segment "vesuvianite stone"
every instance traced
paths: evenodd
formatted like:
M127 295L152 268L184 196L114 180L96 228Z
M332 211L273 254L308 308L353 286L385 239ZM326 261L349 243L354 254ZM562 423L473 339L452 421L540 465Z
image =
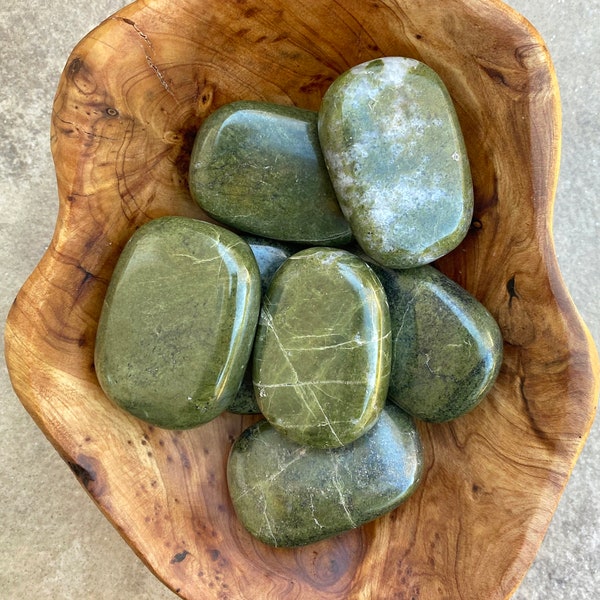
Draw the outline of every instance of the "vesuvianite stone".
M370 268L361 260L347 251L330 248L312 248L296 253L279 268L263 301L254 349L253 374L255 393L261 412L280 431L300 443L323 447L335 447L349 443L365 433L375 422L384 404L388 386L390 362L390 325L387 301L381 284Z
M198 132L192 152L190 168L190 188L192 195L204 210L217 220L245 232L280 240L317 245L342 245L350 241L352 236L349 225L341 213L321 152L318 137L316 112L261 102L241 101L224 105L207 118Z
M432 266L400 271L383 268L370 263L386 290L390 308L392 327L392 366L388 398L413 416L426 421L441 422L457 418L474 408L489 391L496 379L502 362L503 349L501 332L494 318L482 304L464 289Z
M109 398L134 415L157 426L177 429L190 428L208 421L225 410L237 391L251 351L260 305L260 278L256 262L248 244L235 234L213 224L182 217L165 217L148 222L134 234L121 254L108 288L99 323L95 352L95 367L100 384Z
M353 443L340 448L322 449L300 445L280 434L265 420L248 428L233 445L229 458L227 472L229 491L237 516L250 533L266 544L287 547L309 544L357 527L394 509L411 495L418 486L422 474L423 460L421 441L411 417L394 405L388 404L371 430Z
M319 134L324 155L339 202L357 240L365 252L382 264L395 268L409 268L431 262L455 248L465 236L472 217L473 193L469 164L459 124L450 96L438 75L425 64L409 58L385 57L356 66L337 78L324 95L319 115Z
M261 288L263 296L266 293L273 277L280 266L293 254L300 250L293 245L264 238L249 236L241 236L249 245L256 259L260 274ZM239 390L234 399L228 407L228 411L237 414L256 414L261 412L255 397L252 376L251 360L246 370Z

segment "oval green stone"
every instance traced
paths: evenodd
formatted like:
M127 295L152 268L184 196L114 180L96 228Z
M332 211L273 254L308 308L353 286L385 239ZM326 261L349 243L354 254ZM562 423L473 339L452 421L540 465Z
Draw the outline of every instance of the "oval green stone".
M287 547L306 545L357 527L394 509L409 497L418 486L422 475L423 459L421 440L412 418L393 405L387 405L373 429L353 443L340 448L322 449L300 445L280 434L265 420L249 427L233 445L227 465L227 477L230 494L236 514L246 529L259 540L272 546Z
M459 285L431 266L399 271L383 268L370 263L385 288L390 308L392 327L392 366L388 398L410 414L425 421L442 422L456 418L472 410L487 394L496 380L502 362L503 344L501 332L496 322L485 306Z
M317 113L299 108L258 102L241 101L224 105L208 117L198 132L192 152L189 177L191 194L204 210L216 220L245 232L275 239L312 245L342 245L350 241L352 236L349 225L341 213L324 161L318 140Z
M390 359L390 329L389 312L384 292L378 279L364 262L349 252L330 248L312 248L294 254L278 270L263 301L254 349L253 375L256 397L262 413L277 429L298 442L321 447L335 447L349 443L365 433L374 423L384 404L388 386Z
M216 225L184 217L165 217L148 222L134 234L121 254L108 288L102 311L96 340L95 365L99 381L107 396L130 413L157 426L176 429L190 428L209 421L225 410L237 391L251 351L260 305L260 279L255 259L248 245L238 236Z
M383 265L395 268L408 268L431 262L455 248L466 235L473 212L473 192L469 164L460 127L450 96L439 76L425 64L409 58L387 57L359 65L339 76L325 93L319 115L319 135L325 159L341 207L351 226L354 236L365 252Z
M292 254L300 250L293 245L253 236L241 236L249 245L255 257L259 269L262 294L266 293L277 270ZM255 397L252 376L251 359L247 367L239 390L227 410L236 414L257 414L261 412Z

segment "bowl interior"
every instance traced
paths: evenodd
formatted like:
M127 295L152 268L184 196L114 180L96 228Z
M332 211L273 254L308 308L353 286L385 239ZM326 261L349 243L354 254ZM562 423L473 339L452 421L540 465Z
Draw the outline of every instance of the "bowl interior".
M597 396L597 359L588 335L562 285L552 248L550 218L558 168L560 116L555 76L544 43L526 21L497 1L355 0L345 1L251 0L139 0L108 19L81 41L69 57L55 97L51 137L61 208L50 248L17 297L6 326L7 359L13 384L23 403L112 523L160 579L185 598L327 598L458 597L505 598L516 587L533 559L590 426ZM499 322L505 341L505 360L495 388L475 411L446 425L420 425L426 452L425 478L418 492L395 512L359 529L302 549L272 549L251 538L236 519L229 500L224 473L230 444L255 418L227 414L195 430L174 433L144 424L113 406L99 388L93 366L94 339L102 301L119 252L134 230L147 220L171 213L206 218L188 195L187 172L193 136L204 118L220 105L240 99L256 99L317 110L324 92L336 76L355 64L384 55L415 57L438 71L453 98L467 144L475 189L475 212L471 230L462 245L437 265L482 301Z

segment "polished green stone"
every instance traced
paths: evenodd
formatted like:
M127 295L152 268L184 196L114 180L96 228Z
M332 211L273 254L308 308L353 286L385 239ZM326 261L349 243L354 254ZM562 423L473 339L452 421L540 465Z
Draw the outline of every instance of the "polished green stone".
M259 540L271 546L290 547L309 544L357 527L394 509L411 495L418 486L422 475L423 457L420 438L412 418L391 403L383 411L375 426L366 434L350 445L333 449L321 449L300 445L280 434L265 420L248 428L233 445L227 465L227 477L230 494L236 514L246 529Z
M249 236L241 236L249 245L256 259L260 274L261 288L263 296L266 293L273 277L280 266L293 254L301 249L293 245L264 238ZM251 360L245 372L239 391L228 407L228 411L237 414L257 414L261 412L255 397L252 376Z
M335 447L349 443L363 434L373 425L383 406L387 392L390 366L390 329L389 312L384 292L378 279L364 262L349 252L331 248L312 248L296 253L279 268L263 301L254 349L253 374L255 393L261 412L281 432L300 443L324 447Z
M466 235L473 212L473 191L469 164L460 127L450 96L438 75L423 63L408 58L386 57L358 65L337 78L324 95L318 122L321 145L339 202L357 240L365 252L382 264L395 268L409 268L431 262L455 248Z
M98 379L107 396L130 413L157 426L176 429L190 428L208 421L225 410L237 391L251 351L260 305L260 279L255 259L248 245L239 236L213 224L182 217L165 217L148 222L134 234L122 252L109 285L101 314L96 341L95 364Z
M320 149L317 128L317 113L299 108L259 102L241 101L224 105L207 118L198 132L192 152L190 168L190 188L192 195L204 210L216 220L245 232L280 240L317 245L343 245L351 240L351 231L340 210Z
M456 418L472 410L486 395L496 380L502 362L503 350L502 335L496 322L485 306L460 286L432 266L400 271L379 267L371 262L371 266L382 282L389 301L392 326L392 365L388 398L410 414L425 421L442 422Z

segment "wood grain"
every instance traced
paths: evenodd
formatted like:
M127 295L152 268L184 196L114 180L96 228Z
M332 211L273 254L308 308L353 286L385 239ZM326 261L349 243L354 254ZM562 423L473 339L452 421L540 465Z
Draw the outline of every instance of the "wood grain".
M536 553L591 424L598 394L599 366L595 348L566 291L554 257L551 222L560 147L560 107L554 71L542 40L527 22L499 2L486 0L235 0L139 0L103 22L76 46L66 64L54 102L51 140L59 191L59 217L49 249L17 296L6 326L6 356L13 385L21 401L104 513L153 572L184 599L264 599L495 599L508 597L521 580ZM481 300L499 321L505 340L505 358L499 380L487 399L473 413L448 424L421 426L427 457L425 481L416 495L395 512L363 528L303 549L274 550L250 538L233 515L223 472L231 442L252 420L229 414L193 431L171 432L147 426L113 406L100 391L93 368L94 339L101 303L119 252L136 227L165 213L204 217L187 192L187 170L192 139L202 119L217 107L237 99L258 99L317 110L324 91L338 74L363 61L383 55L413 56L438 71L451 92L466 138L474 179L476 206L472 228L464 243L438 266Z

